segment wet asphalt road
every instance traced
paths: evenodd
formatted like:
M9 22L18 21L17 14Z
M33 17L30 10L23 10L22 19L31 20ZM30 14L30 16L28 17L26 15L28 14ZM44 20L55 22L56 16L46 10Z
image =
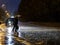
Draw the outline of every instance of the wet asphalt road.
M60 29L59 26L55 26L55 27L54 26L52 27L52 26L49 27L50 26L46 27L46 26L39 26L39 25L35 25L35 24L29 22L29 23L26 23L26 22L25 23L21 23L20 21L18 25L19 25L19 30L17 31L19 34L18 34L18 37L17 36L14 36L14 38L13 40L12 43L14 43L14 45L57 45L57 44L60 45ZM0 31L0 45L7 45L5 42L7 42L5 41L6 39L5 39L5 33L4 30L3 31ZM36 43L34 44L34 43ZM57 24L56 24L57 25ZM3 27L3 26L2 26ZM58 27L58 28L57 28ZM4 28L3 28L4 29ZM12 45L12 44L11 45Z

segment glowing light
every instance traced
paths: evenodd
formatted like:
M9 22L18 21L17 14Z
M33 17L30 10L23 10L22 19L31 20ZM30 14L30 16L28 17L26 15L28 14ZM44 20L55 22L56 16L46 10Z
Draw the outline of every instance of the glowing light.
M11 27L7 27L7 34L6 35L7 39L6 43L7 41L7 45L14 45L14 44L13 40L14 42L13 38L13 34L14 34L12 29L13 29L12 25Z
M9 41L7 42L11 42L12 40L12 36L7 36Z
M8 13L5 14L9 17L11 15Z
M9 12L7 11L6 9L5 13Z
M8 27L7 29L7 33L10 34L14 33L13 32L12 28L13 30L13 27Z
M13 45L14 44L13 41L13 37L11 36L7 36L8 40L7 38L7 45Z
M14 16L11 16L11 18L14 18Z
M2 7L5 7L5 4L2 4Z

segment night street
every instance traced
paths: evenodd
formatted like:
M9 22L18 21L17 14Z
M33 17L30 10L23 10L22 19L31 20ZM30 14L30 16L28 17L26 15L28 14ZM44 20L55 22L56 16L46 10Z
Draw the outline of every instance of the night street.
M0 0L0 45L60 45L60 0Z
M50 27L49 26L48 27L46 25L39 26L40 24L39 25L36 25L37 23L35 24L32 23L32 22L25 22L24 24L23 22L19 22L19 30L17 31L18 32L18 35L12 37L14 37L14 39L12 39L14 44L19 45L21 44L21 45L38 45L39 44L39 45L49 45L48 43L49 43L49 41L52 41L52 42L50 42L50 43L54 43L54 45L57 45L58 43L60 44L59 42L60 41L59 38L60 38L60 30L58 25L55 25L55 26L58 26L58 27L53 27L50 25ZM5 45L5 42L6 42L5 36L6 36L4 31L0 31L0 43L1 45ZM35 44L32 43L37 42ZM56 22L55 24L57 24ZM2 40L2 38L4 39ZM10 44L13 45L13 44ZM54 40L56 40L54 41ZM50 23L49 23L50 24ZM6 44L7 45L7 44ZM51 45L51 44L50 45Z

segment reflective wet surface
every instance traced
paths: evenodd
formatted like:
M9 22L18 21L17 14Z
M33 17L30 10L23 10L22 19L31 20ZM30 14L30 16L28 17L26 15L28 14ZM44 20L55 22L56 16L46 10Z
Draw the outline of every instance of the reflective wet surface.
M17 37L15 34L15 36L9 35L11 36L6 36L6 38L4 32L0 32L0 45L58 45L56 44L60 45L60 32L48 32L44 33L46 32L41 32L41 33L39 32L35 33L37 32L30 33L32 32L24 32L26 33L22 32L22 39L21 37ZM43 34L42 35L42 33L43 33Z
M0 32L0 45L4 45L5 41L4 43L5 39L5 35L4 32Z
M11 31L13 32L9 32L12 30L8 31L5 31L0 29L0 45L60 45L60 31L20 31L22 32L18 31L18 33ZM7 33L8 32L10 33Z

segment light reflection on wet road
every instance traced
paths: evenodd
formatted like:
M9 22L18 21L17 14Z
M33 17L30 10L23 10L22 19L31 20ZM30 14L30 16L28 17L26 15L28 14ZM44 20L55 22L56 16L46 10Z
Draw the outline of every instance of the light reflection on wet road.
M9 39L7 39L5 40L5 32L0 32L0 45L17 45L21 43L21 45L23 45L24 42L26 45L30 45L30 43L21 38L19 38L16 36L14 37L15 41L12 39L13 38L12 35L11 36L7 36ZM16 44L14 44L15 42ZM7 42L5 43L5 42ZM18 43L18 42L20 42ZM12 41L13 41L13 42ZM12 43L11 42L12 42Z
M15 33L15 36L11 35L8 34L8 32L6 36L6 31L2 29L5 29L5 27L2 27L6 25L3 25L5 24L1 25L0 26L3 26L0 28L0 45L21 45L19 44L24 45L24 44L28 45L32 45L30 43L22 38L17 37ZM18 42L19 42L19 43L18 44Z
M60 37L59 37L60 35L59 34L60 32L58 32L60 29L52 28L50 27L47 28L47 27L43 27L43 28L42 27L34 27L34 26L22 26L20 25L21 27L20 27L18 32L19 32L19 35L18 35L19 37L17 37L16 33L15 33L15 36L13 37L14 39L11 39L14 40L13 43L16 43L11 45L49 45L49 44L43 44L46 43L46 41L49 41L47 40L49 38L49 39L52 38L52 41L53 39L56 39L56 40L59 39ZM3 25L1 28L2 28L2 30L0 29L0 45L8 45L5 43L5 37L6 35L5 35L6 33L5 33L5 30L3 30L3 29L5 29L5 28L3 28L5 26ZM38 37L38 40L40 40L40 41L37 41L35 40L35 42L32 43L32 42L30 42L30 41L33 41L33 39L31 39L31 38L34 38L37 39L37 38L35 38L35 37ZM53 30L53 32L49 32ZM44 38L47 38L44 40ZM54 44L54 45L57 45L57 44ZM37 33L35 33L37 31ZM56 31L55 33L54 31ZM42 39L41 41L40 39ZM21 33L20 33L21 30ZM32 31L32 30L34 30ZM23 34L21 35L21 34ZM34 36L36 36L34 37ZM23 37L25 37L23 38ZM35 31L35 32L34 32ZM47 32L46 32L47 31ZM34 34L33 33L34 33ZM21 36L22 36L22 37ZM11 37L12 38L12 37ZM30 39L29 38L30 38ZM31 40L30 39L31 39ZM11 40L10 40L11 41ZM30 41L29 41L30 40Z
M6 30L4 30L6 27L5 27L5 24L0 25L1 29L0 29L0 45L18 45L19 44L20 45L21 44L21 45L32 45L32 43L25 39L24 38L19 38L22 37L20 36L20 32L19 32L19 37L17 37L16 35L14 37L11 36L7 36L9 39L6 38ZM10 44L10 42L9 41L13 41L13 43L15 43L15 44ZM42 44L43 42L40 42L39 44ZM13 40L12 38L14 38ZM8 41L8 40L10 40ZM19 42L19 43L18 43ZM9 44L8 44L9 43Z
M4 45L5 37L5 33L4 32L0 32L0 45Z

